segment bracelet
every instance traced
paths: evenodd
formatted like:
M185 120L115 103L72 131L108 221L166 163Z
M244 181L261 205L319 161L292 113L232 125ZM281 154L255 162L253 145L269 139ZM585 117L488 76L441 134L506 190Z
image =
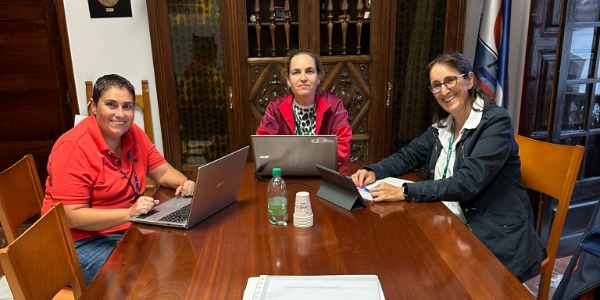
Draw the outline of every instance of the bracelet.
M187 177L186 179L181 182L180 186L183 186L186 181L188 181Z

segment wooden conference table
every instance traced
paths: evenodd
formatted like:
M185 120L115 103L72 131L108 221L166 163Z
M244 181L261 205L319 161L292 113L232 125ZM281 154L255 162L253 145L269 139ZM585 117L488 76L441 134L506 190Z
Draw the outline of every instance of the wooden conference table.
M261 275L303 275L374 274L378 276L386 299L528 299L533 298L527 290L459 220L441 203L419 203L391 202L383 203L367 202L367 208L348 211L316 196L321 178L285 178L288 190L290 220L288 226L280 227L269 224L267 217L266 183L253 178L253 165L248 163L238 201L189 230L172 229L135 223L126 233L102 269L88 287L81 299L242 299L248 278ZM309 228L294 228L292 219L294 198L297 191L309 191L314 215L314 225ZM166 189L157 191L155 198L166 199L172 197L173 191Z

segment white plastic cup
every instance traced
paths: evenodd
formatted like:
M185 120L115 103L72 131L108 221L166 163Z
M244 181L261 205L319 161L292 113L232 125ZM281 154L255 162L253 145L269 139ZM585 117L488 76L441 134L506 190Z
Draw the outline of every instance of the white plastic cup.
M312 210L310 202L310 197L309 192L303 191L296 193L294 215L301 216L307 216L312 215Z

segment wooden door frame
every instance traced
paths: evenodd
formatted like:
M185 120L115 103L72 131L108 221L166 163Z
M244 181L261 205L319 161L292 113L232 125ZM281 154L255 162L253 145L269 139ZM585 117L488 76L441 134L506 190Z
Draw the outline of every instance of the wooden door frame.
M54 7L57 19L58 31L62 53L65 74L67 87L67 96L71 110L75 114L79 114L79 109L78 100L76 94L76 88L72 58L70 50L70 45L68 33L66 15L65 13L64 0L54 0Z
M464 47L464 41L466 18L467 0L447 0L444 33L444 51L457 51L462 52ZM448 20L453 20L452 22L448 22Z
M151 41L152 55L154 66L156 89L160 114L160 122L163 140L163 154L167 161L176 168L181 170L182 166L182 159L181 155L182 151L181 138L179 128L179 118L177 106L171 104L177 100L176 89L176 84L174 76L174 68L172 58L171 40L168 23L168 9L167 2L162 0L146 0Z

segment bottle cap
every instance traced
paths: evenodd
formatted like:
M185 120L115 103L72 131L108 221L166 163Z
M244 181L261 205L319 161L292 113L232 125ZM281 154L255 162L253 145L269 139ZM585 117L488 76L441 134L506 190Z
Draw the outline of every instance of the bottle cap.
M279 168L273 168L272 170L272 174L274 177L277 176L281 176L281 169Z

